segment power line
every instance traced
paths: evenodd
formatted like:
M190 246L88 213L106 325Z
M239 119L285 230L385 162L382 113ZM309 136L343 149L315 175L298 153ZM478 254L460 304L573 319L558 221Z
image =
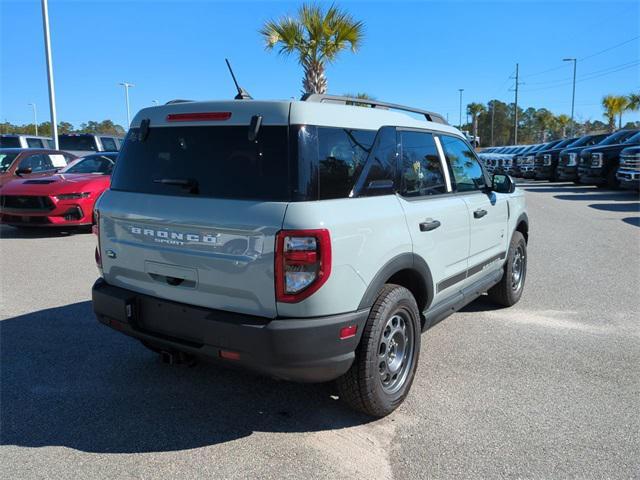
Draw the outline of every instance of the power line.
M614 49L618 47L629 43L640 38L640 35L623 42L622 42L611 47L605 49L593 54L581 58L578 60L582 61L586 59L591 58L596 56Z
M582 57L577 60L581 61L594 57L602 54L614 49L632 42L640 38L640 36L636 36L632 38L606 48L600 51ZM525 75L524 78L528 78L559 70L565 68L565 65L560 65L562 66L555 67L537 72L530 74Z
M635 61L626 63L600 70L591 72L580 77L576 82L577 83L598 78L623 71L640 65L640 59ZM526 92L532 92L552 89L566 86L572 84L571 80L564 80L559 83L549 86L532 89L525 89Z

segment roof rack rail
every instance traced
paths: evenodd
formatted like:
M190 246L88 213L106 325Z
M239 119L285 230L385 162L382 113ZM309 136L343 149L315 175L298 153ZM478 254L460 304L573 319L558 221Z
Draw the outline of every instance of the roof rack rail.
M449 125L443 116L437 113L397 104L389 103L370 99L366 99L343 96L323 94L305 94L300 101L324 103L337 103L346 105L351 103L356 104L363 104L371 106L373 108L397 110L419 114L424 116L427 121Z
M179 99L173 99L175 100L171 100L165 103L165 105L168 105L180 103L186 103L193 102L193 100Z

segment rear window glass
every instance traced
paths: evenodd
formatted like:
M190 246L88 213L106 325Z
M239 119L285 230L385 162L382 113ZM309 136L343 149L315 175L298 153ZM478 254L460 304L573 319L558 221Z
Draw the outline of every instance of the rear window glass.
M59 148L63 150L80 151L98 151L98 150L94 136L59 136Z
M286 126L264 126L260 129L258 137L254 142L248 140L248 126L196 126L185 127L150 127L145 141L139 139L139 129L130 129L118 158L118 162L112 177L111 189L151 194L180 196L189 195L217 198L254 199L277 201L286 201L290 199L288 153L288 130Z
M0 137L0 148L17 148L21 147L20 142L18 137Z
M298 184L300 189L298 199L326 199L345 198L349 197L371 151L377 132L369 130L359 130L343 128L308 126L300 126L298 132L298 154L299 160L298 167L299 175ZM306 187L306 193L302 191Z

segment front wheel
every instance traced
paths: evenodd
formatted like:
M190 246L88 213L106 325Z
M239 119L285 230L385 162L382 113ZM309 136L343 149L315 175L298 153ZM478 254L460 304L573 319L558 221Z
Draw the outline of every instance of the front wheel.
M527 269L527 247L525 239L521 232L515 231L512 237L508 253L503 276L500 282L488 291L490 299L500 305L508 307L513 305L519 301L523 291Z
M412 384L420 352L420 315L415 299L409 290L398 285L388 284L383 287L372 308L365 326L360 343L356 351L356 357L349 371L336 380L340 398L353 408L375 417L384 417L396 409L404 400L408 394Z

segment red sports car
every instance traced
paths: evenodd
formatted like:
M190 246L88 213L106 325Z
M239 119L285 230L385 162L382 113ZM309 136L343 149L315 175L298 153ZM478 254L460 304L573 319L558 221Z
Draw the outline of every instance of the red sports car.
M0 223L21 227L35 226L40 227L73 226L91 225L93 221L93 208L96 200L104 190L110 187L110 176L116 160L117 152L102 152L75 160L57 174L33 178L15 179L0 188Z

